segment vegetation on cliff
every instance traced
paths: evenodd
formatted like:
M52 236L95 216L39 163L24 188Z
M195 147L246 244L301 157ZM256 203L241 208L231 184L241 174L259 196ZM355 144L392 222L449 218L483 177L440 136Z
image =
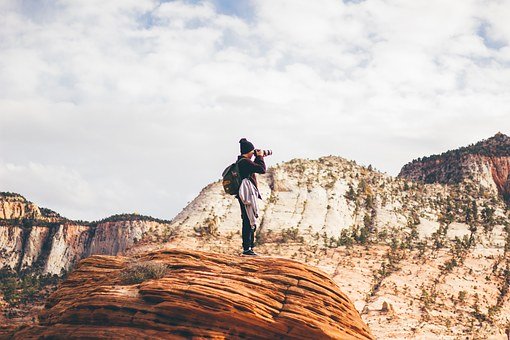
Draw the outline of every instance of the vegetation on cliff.
M8 319L17 318L21 318L29 315L30 307L38 304L42 304L46 299L56 288L58 283L65 279L65 275L61 276L48 274L44 274L31 270L18 273L5 268L0 270L0 298L7 304L8 308L2 308L2 317Z
M0 192L0 199L2 198L6 198L8 197L13 198L17 198L21 200L26 201L26 198L21 195L17 193L11 192Z
M90 222L96 225L102 223L109 222L132 221L147 221L160 223L165 224L171 223L171 221L169 220L160 219L150 216L142 215L135 213L131 213L133 214L117 214L94 222Z
M497 133L495 136L470 145L453 150L446 151L440 154L419 158L412 161L411 163L420 162L432 162L438 160L443 160L446 162L449 160L453 161L459 159L463 156L468 154L495 157L510 157L510 137L501 133Z

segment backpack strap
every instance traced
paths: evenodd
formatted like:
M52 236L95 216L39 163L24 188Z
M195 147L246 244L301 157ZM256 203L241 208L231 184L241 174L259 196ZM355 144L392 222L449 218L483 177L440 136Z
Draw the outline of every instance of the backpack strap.
M243 157L239 159L234 164L237 168L240 180L240 182L242 181L241 176L241 175L239 167L242 160L246 158Z
M243 157L239 159L236 161L236 164L238 164L243 160L247 158Z

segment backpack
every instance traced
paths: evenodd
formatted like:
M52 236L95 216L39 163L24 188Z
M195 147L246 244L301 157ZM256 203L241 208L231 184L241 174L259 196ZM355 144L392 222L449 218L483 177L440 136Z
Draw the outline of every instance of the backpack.
M226 193L232 195L237 195L242 181L240 174L239 167L239 163L242 159L242 158L237 161L229 166L223 171L222 176L222 181L223 187Z

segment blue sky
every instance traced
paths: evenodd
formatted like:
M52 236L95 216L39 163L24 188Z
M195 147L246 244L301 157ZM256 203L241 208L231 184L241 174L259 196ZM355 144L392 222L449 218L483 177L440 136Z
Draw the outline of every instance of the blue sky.
M285 0L263 1L174 1L136 0L114 1L87 0L33 1L5 0L0 3L0 113L0 190L19 192L36 203L76 219L98 219L116 213L137 212L163 218L172 218L209 183L218 179L224 167L236 157L240 137L246 137L260 147L274 149L274 155L267 159L269 165L295 158L315 158L326 155L338 155L395 175L403 164L415 158L463 146L493 135L510 127L510 24L510 8L505 1L389 1Z
M253 19L254 13L254 8L251 1L246 0L242 1L238 1L232 0L228 1L214 0L212 2L217 10L219 12L223 14L231 16L235 16L243 19L244 20L249 21Z
M217 13L225 15L239 18L246 22L252 22L254 18L255 14L255 9L252 3L252 1L246 0L237 1L233 0L226 1L218 0L212 0L209 2L214 8ZM152 15L152 11L142 14L143 21L146 28L149 28L154 25L154 18ZM204 2L200 0L188 0L183 2L193 6L201 5ZM169 2L176 1L174 0L169 0L167 1L160 1L159 4L163 4Z

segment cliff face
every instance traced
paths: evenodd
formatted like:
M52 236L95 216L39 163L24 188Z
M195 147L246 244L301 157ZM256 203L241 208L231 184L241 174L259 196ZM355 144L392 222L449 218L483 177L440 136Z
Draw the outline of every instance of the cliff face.
M24 217L33 218L41 217L41 213L38 207L31 203L27 202L25 198L19 195L15 194L8 194L4 193L1 197L0 202L0 219L7 219L26 218Z
M510 157L503 157L499 158L489 158L482 160L481 164L487 164L491 174L495 185L499 193L504 197L506 201L510 201Z
M0 247L2 251L0 258L0 268L8 267L14 270L19 271L36 267L42 269L42 273L59 274L63 271L70 269L84 255L87 241L90 236L90 228L87 226L83 226L70 223L64 223L47 226L40 226L34 225L29 227L0 225Z
M273 258L246 258L192 251L170 249L146 254L138 258L94 256L82 261L80 265L50 298L40 316L39 324L24 329L14 334L14 339L41 337L80 338L98 338L111 337L114 333L116 338L235 338L268 339L275 338L298 339L320 339L327 338L350 339L374 339L349 299L327 275L312 267L289 260ZM156 278L143 278L137 283L125 282L134 274L132 263L147 267L154 265L164 269Z
M0 207L3 207L0 223L0 268L10 268L17 271L39 268L43 273L59 274L63 271L70 270L80 259L95 254L116 255L123 252L140 240L147 234L158 234L169 229L169 224L139 216L130 215L94 223L79 223L70 221L47 209L41 209L21 196L12 194L2 194L0 198Z
M107 222L92 226L68 222L58 223L48 226L33 226L26 228L19 226L0 226L0 269L7 267L17 271L26 269L37 268L41 269L42 273L59 274L63 271L69 271L81 259L94 254L116 255L122 253L137 242L150 231L156 233L168 229L168 225L149 221L119 221L115 222Z
M20 259L20 255L22 250L22 232L21 228L0 227L0 268L7 266L13 268L17 268Z
M467 180L471 180L487 189L504 197L506 201L510 201L510 137L499 133L493 137L470 146L451 151L446 152L440 155L436 155L416 160L404 166L400 172L399 177L415 181L420 181L426 183L441 183L445 184L460 183Z
M157 234L163 230L169 230L169 226L163 223L152 221L135 220L131 221L120 221L99 223L96 227L87 252L87 255L101 254L110 255L116 255L124 252L147 235L152 235Z

